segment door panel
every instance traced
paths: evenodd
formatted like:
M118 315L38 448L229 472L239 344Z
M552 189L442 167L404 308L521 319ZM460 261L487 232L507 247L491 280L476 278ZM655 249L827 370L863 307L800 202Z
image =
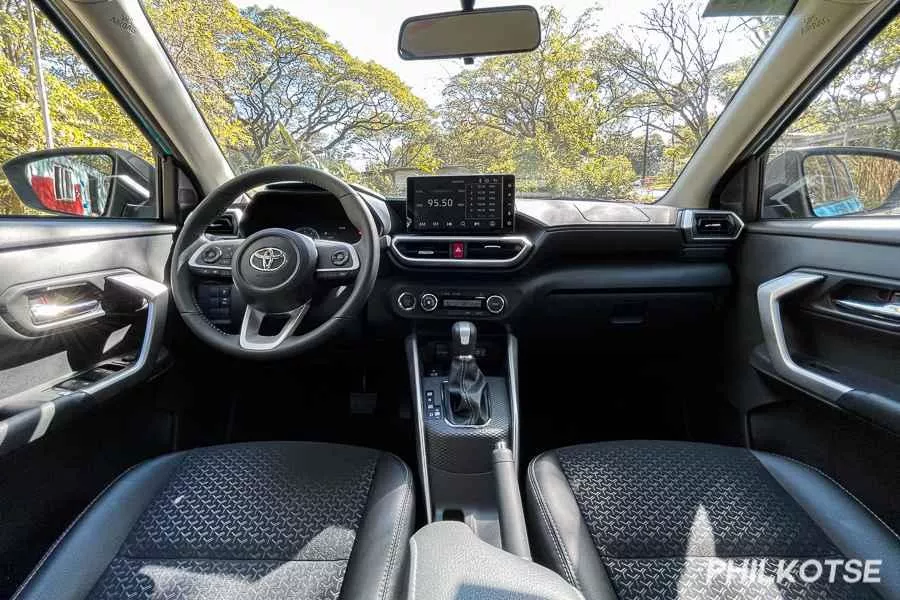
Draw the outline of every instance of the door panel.
M864 219L843 219L827 224L817 220L791 221L791 231L785 231L784 222L763 222L748 224L738 258L739 282L735 309L729 321L730 357L729 397L744 417L746 439L750 446L791 456L817 467L840 482L896 529L900 524L900 386L900 321L864 312L846 302L890 306L900 288L900 237L883 235L887 226L900 230L897 219L879 219L885 226L867 231ZM790 363L798 369L793 376L779 360L771 331L772 317L767 307L768 294L780 286L783 292L777 307L783 332L782 345Z
M106 400L127 387L138 384L149 375L159 354L169 290L162 283L175 227L153 223L104 223L100 228L87 221L49 223L44 218L38 224L16 219L0 221L0 455L38 438L68 417L67 411L88 407L92 401ZM65 352L66 364L58 358Z
M164 367L163 336L169 291L163 283L175 227L155 222L39 218L35 219L0 219L0 510L3 526L0 530L0 598L9 596L64 528L102 488L130 465L171 448L173 421L170 413L156 409L157 395L149 379Z

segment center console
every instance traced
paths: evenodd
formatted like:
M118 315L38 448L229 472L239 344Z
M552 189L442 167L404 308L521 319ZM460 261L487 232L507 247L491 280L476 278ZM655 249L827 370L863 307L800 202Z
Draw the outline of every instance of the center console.
M483 542L529 558L517 478L519 436L517 385L517 342L504 323L521 300L521 293L499 276L496 283L467 281L457 275L445 278L439 272L470 269L502 271L517 266L533 248L529 238L515 234L515 177L511 175L476 175L470 176L412 177L407 180L407 232L391 238L391 255L407 274L389 289L389 303L395 315L412 321L414 332L407 338L406 347L415 411L420 472L423 483L428 522L463 521Z
M519 435L518 412L517 342L515 337L501 329L477 328L474 323L464 321L447 325L445 332L435 329L418 331L407 338L406 348L415 408L419 461L429 522L449 520L465 522L484 540L498 547L502 545L495 459L495 449L506 449L517 474Z

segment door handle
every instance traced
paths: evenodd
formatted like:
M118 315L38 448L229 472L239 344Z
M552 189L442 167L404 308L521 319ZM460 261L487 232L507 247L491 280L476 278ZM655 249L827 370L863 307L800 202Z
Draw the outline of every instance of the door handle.
M900 322L900 301L896 301L885 303L877 303L846 299L838 299L833 302L838 306L870 316Z
M29 308L32 322L36 325L43 325L58 324L78 318L79 321L89 318L102 316L104 312L99 301L95 299L91 299L67 304L47 304L37 303L31 304Z
M782 379L798 389L810 392L830 402L835 402L842 396L854 389L844 384L803 367L796 363L792 358L788 348L784 333L781 315L781 300L786 296L824 280L825 275L799 271L793 271L758 286L757 297L762 330L766 348L776 374Z

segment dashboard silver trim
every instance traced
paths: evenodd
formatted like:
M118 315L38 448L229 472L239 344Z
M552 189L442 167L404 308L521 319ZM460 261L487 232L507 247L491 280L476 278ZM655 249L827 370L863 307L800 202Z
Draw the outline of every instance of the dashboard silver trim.
M420 475L422 482L423 493L426 512L426 522L430 524L433 520L433 508L431 500L430 481L428 471L428 462L425 441L422 388L417 339L416 333L412 333L406 339L406 347L407 359L410 371L410 378L413 394L413 400L416 419L416 433Z
M273 336L261 336L260 329L263 320L267 315L279 313L266 313L248 304L245 310L239 335L240 348L257 351L266 351L276 349L289 337L293 334L310 308L310 301L306 303L286 313L280 313L288 316L288 320L277 334Z
M819 283L825 280L825 275L800 271L794 271L763 283L757 288L757 297L762 331L765 345L774 369L778 376L791 385L803 391L810 392L830 402L836 402L841 396L853 390L849 386L800 366L793 359L788 348L781 316L781 300L791 294Z
M348 254L350 258L350 264L338 267L317 268L316 273L331 272L351 272L359 270L360 264L358 253L354 244L333 240L328 240L316 239L314 242L318 251L322 252L324 248L328 248L331 254L338 250L345 250Z
M162 339L167 313L169 290L166 285L136 273L124 273L107 277L107 281L120 286L132 294L146 301L146 325L142 342L134 363L128 367L80 390L100 399L103 393L118 384L128 382L151 370L162 343Z
M405 312L409 312L414 311L418 304L418 301L415 295L408 291L402 291L397 297L396 302L401 311ZM413 299L413 303L411 307L407 308L403 306L401 301L404 296L408 296Z
M506 267L518 265L533 248L533 244L529 238L519 235L486 236L418 235L397 235L392 238L390 248L393 255L403 264L410 266L470 267ZM398 249L397 244L403 242L417 242L501 242L522 243L522 248L514 257L507 259L486 259L420 258L407 256Z
M204 251L211 246L215 247L221 251L221 246L238 246L245 241L244 238L207 239L194 251L188 262L188 267L196 269L206 269L226 273L230 273L232 269L231 266L223 266L204 263L199 258Z
M508 394L510 406L511 424L511 449L513 456L515 469L518 474L519 466L519 427L518 374L518 340L512 333L508 333L507 338L507 364Z

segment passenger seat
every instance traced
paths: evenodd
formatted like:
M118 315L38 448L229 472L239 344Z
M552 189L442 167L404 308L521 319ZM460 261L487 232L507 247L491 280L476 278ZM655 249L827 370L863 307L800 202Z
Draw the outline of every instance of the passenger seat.
M693 599L815 599L900 598L900 540L894 532L844 489L820 472L787 458L742 448L693 443L653 441L619 441L574 446L546 452L533 460L528 469L527 499L532 542L537 559L560 573L589 600L624 599L684 600ZM881 583L847 582L862 577L865 564L846 563L849 559L870 560L868 579ZM831 565L835 566L834 582L829 582Z

